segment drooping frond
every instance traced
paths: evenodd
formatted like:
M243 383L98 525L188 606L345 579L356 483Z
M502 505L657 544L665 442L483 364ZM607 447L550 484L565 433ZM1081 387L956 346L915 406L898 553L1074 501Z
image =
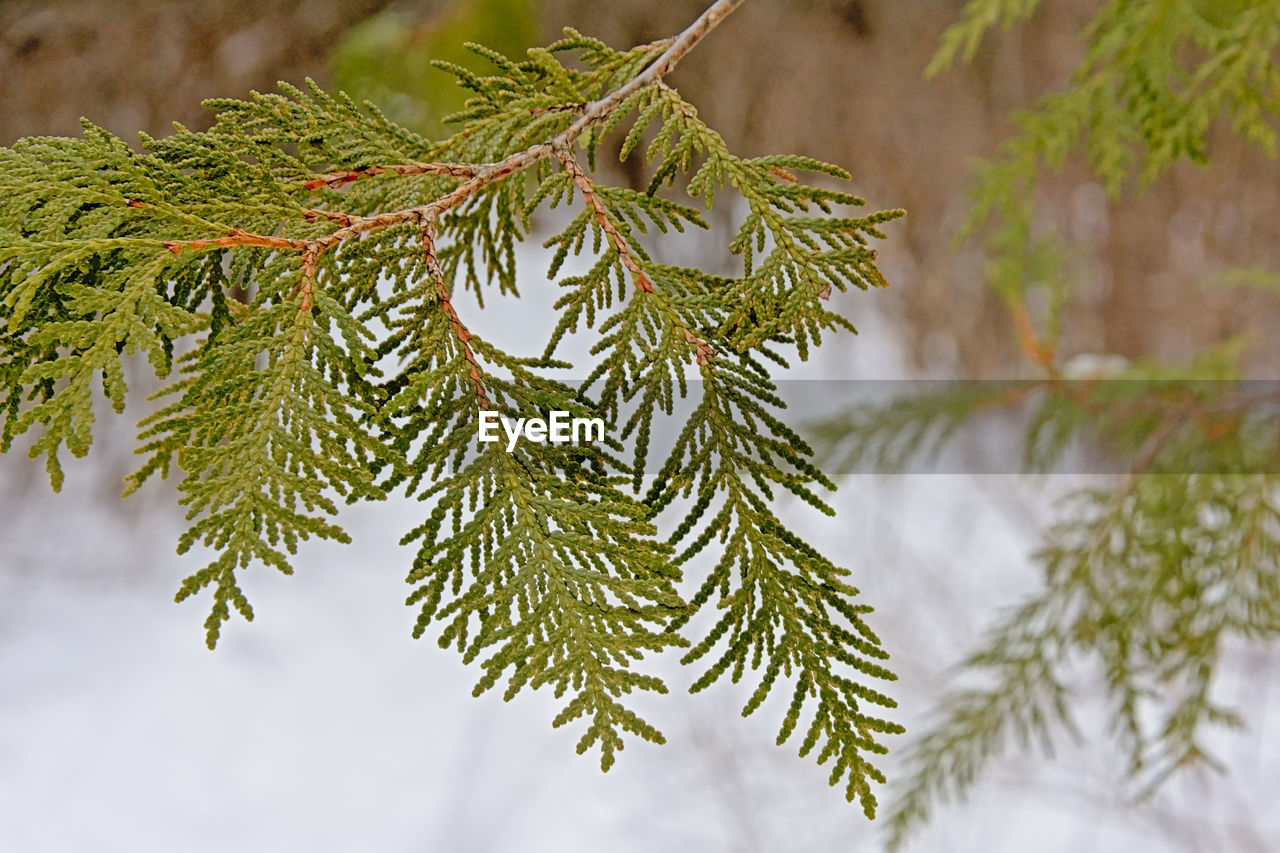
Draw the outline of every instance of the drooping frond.
M481 668L477 693L505 681L506 695L546 685L566 701L554 724L584 721L580 751L599 745L606 770L628 734L661 742L659 730L636 714L628 694L668 689L644 669L645 655L692 644L687 660L709 662L694 687L760 670L748 713L783 679L792 698L779 742L804 725L801 754L814 753L871 815L883 735L901 730L872 711L894 703L870 684L893 677L847 574L784 526L775 503L789 493L829 513L820 493L833 487L782 415L762 360L784 363L789 347L804 359L826 334L852 325L828 305L832 291L883 286L871 244L901 211L848 216L863 200L824 183L849 177L839 168L798 156L738 158L662 78L741 0L719 0L676 38L620 52L577 32L518 61L475 45L492 74L442 63L469 93L452 137L428 141L366 106L314 86L208 103L217 115L210 130L142 138L137 149L90 125L81 140L32 139L0 151L0 388L4 446L30 430L57 486L60 447L82 456L91 443L91 397L99 383L118 409L125 403L122 357L145 353L163 382L161 408L142 422L142 462L128 489L177 469L190 525L178 548L207 547L211 560L181 585L179 599L213 588L206 638L212 647L232 609L251 618L242 575L255 562L289 572L297 542L310 536L347 541L335 520L339 501L374 500L398 491L422 501L423 519L403 540L415 547L409 603L420 609L415 635L433 634ZM456 303L459 292L517 294L516 250L540 208L568 208L568 224L548 239L560 318L533 350L519 353L476 334ZM737 276L657 263L648 241L705 222L671 185L706 202L731 191L746 200L747 218L729 247L745 261ZM628 157L652 127L653 186L645 193L611 186L596 175L596 153L612 133ZM483 435L485 427L555 414L601 423L606 435L577 441ZM674 446L657 450L651 437L687 397L694 406ZM592 361L572 366L554 357L570 334L594 335ZM709 636L687 640L681 632L704 603L720 610ZM555 280L567 256L591 255L587 272ZM714 564L706 578L683 577L701 553ZM571 366L587 379L575 387L553 377ZM801 183L801 172L818 173L825 185ZM669 540L657 532L670 518L677 532Z

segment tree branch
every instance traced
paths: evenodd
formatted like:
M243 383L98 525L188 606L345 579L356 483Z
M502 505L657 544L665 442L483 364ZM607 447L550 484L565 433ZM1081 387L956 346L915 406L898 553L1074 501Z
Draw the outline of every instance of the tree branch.
M566 147L557 151L558 158L572 178L588 206L593 209L597 222L613 244L623 264L632 273L636 290L642 292L652 292L654 288L652 283L632 254L626 241L608 216L607 210L595 191L594 184L578 162L570 149Z
M661 55L629 82L605 97L583 107L579 118L568 128L548 143L535 146L500 163L474 165L463 163L410 163L368 167L360 170L335 172L319 176L303 185L309 190L323 187L338 188L362 177L391 173L408 176L428 174L464 178L479 178L487 173L500 171L504 165L515 165L516 161L536 151L535 158L514 167L521 168L544 158L557 147L569 146L588 130L605 119L620 105L639 90L651 85L659 85L689 51L703 39L745 0L716 0L687 28L673 39L652 43L651 48L664 43L668 45Z
M651 279L645 273L629 247L625 239L609 217L608 213L595 188L594 183L582 168L570 148L566 147L556 150L557 157L571 176L587 204L593 211L598 224L612 242L623 264L633 275L635 290L641 293L654 293L655 289ZM700 366L706 365L715 353L713 348L681 322L673 317L673 325L682 332L685 340L694 349L696 363Z
M463 204L487 186L554 155L564 165L635 280L636 291L652 294L654 287L609 217L591 182L571 151L578 138L603 121L632 95L646 87L666 85L663 80L690 51L745 0L716 0L687 28L673 39L657 59L624 85L604 97L585 106L573 124L548 141L533 146L497 162L481 164L451 163L419 163L384 165L321 175L303 184L307 189L338 188L363 177L391 173L403 176L434 175L467 179L453 190L425 205L368 216L351 216L343 213L309 209L302 214L311 223L323 218L339 223L341 228L322 237L304 240L254 234L235 228L225 237L162 243L175 254L182 251L251 246L304 252L303 277L295 291L304 291L303 309L311 308L315 269L320 254L344 241L380 229L413 222L421 224L429 271L436 283L441 302L471 368L471 377L482 405L487 408L489 404L476 360L468 342L471 336L453 308L435 253L435 224L440 215ZM715 351L689 328L677 323L700 366L708 364Z
M463 358L469 365L469 377L473 384L475 393L482 409L491 408L483 382L482 373L469 343L472 335L462 322L451 302L448 288L435 251L436 224L433 218L423 219L421 227L422 241L429 273L436 287L442 310L450 322L453 333L460 347Z
M310 210L304 214L311 222L320 216L346 223L342 228L323 237L305 241L261 235L235 230L225 237L184 241L165 241L164 246L173 252L244 246L256 246L320 254L343 241L374 230L435 218L469 199L486 186L571 147L582 134L603 121L634 93L648 86L660 84L684 56L745 0L716 0L685 30L674 38L663 53L633 79L610 94L586 106L577 120L553 139L533 146L498 162L483 164L447 163L424 163L375 166L355 171L336 172L320 176L306 183L307 188L340 187L365 175L392 173L406 176L428 174L468 178L465 182L447 194L425 205L366 217L357 217Z
M603 120L622 103L642 88L660 83L675 67L683 57L745 0L716 0L687 28L673 39L669 47L650 65L629 82L607 96L588 105L580 118L557 138L552 143L570 144L586 131Z
M403 176L411 176L427 174L451 177L469 178L474 176L480 167L471 164L459 163L412 163L381 166L372 166L357 170L333 172L319 176L304 183L306 189L312 190L324 187L335 189L366 176L374 176L390 172Z

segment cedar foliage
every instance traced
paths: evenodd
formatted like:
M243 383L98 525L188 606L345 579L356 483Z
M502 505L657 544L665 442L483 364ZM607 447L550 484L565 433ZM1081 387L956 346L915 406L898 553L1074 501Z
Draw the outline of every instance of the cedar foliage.
M693 689L758 673L744 714L753 713L776 687L790 692L778 743L793 735L872 816L884 735L902 730L875 712L895 702L871 685L894 677L846 572L786 528L771 506L789 492L830 514L821 492L834 486L811 461L811 450L783 419L766 364L805 356L831 332L853 327L826 303L831 291L884 286L871 244L900 210L850 216L860 197L797 180L796 172L847 180L843 169L799 156L737 157L662 76L740 0L718 0L680 37L620 52L576 32L520 61L471 45L494 69L488 76L448 65L469 94L452 137L430 141L341 94L282 86L278 93L209 102L214 126L128 144L86 121L81 139L28 138L0 151L0 441L6 451L24 434L59 489L63 451L83 457L92 442L93 398L99 390L119 413L126 405L125 359L144 354L160 380L162 407L141 422L141 465L125 491L175 472L190 525L178 549L208 548L211 562L181 583L178 601L212 589L206 639L212 649L232 611L253 619L241 577L259 562L287 573L300 539L349 540L334 518L339 504L409 495L423 502L423 521L402 540L417 548L409 575L418 636L430 631L482 671L475 690L549 687L566 702L553 724L584 721L579 752L598 746L606 770L628 734L661 743L663 735L629 706L628 693L668 689L638 664L671 646L702 667ZM517 293L516 242L528 238L534 211L562 205L577 212L550 240L552 280L570 253L595 259L586 274L560 277L559 319L542 352L516 353L473 333L453 303L458 291ZM707 204L731 191L745 200L746 216L729 249L742 257L741 274L723 277L655 262L644 245L650 234L703 226L698 210L673 199L676 185ZM479 412L531 418L552 409L606 417L616 441L594 445L476 443ZM642 155L653 167L648 192L610 186L593 176L599 145L619 133L623 158ZM572 334L596 336L583 387L558 381L557 345ZM652 428L690 393L699 401L663 461L650 461ZM686 599L680 584L699 553L713 565ZM690 620L703 607L716 611L709 632L690 636Z

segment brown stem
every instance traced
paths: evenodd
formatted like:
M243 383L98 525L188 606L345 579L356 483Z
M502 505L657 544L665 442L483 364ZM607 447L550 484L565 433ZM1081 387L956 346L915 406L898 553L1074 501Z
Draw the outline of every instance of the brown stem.
M312 251L304 251L302 266L302 275L298 286L295 290L295 295L300 291L302 295L300 310L309 311L313 304L312 299L315 281L317 255Z
M593 209L598 224L613 244L624 266L632 273L636 290L642 292L653 292L653 284L634 257L624 237L610 219L604 204L595 190L594 184L584 171L568 147L557 150L557 156L579 189L587 205Z
M323 218L336 222L343 227L350 225L353 220L350 215L334 211L330 211L317 209L305 209L302 212L304 218L309 222L313 223Z
M200 251L212 248L258 247L305 252L312 248L312 244L308 241L272 236L254 234L233 228L226 237L180 241L165 241L161 244L176 255L186 249Z
M305 189L318 189L322 187L339 188L366 176L374 176L390 172L403 176L410 176L428 174L451 177L468 178L474 176L479 166L462 163L411 163L368 167L356 170L334 172L318 176L304 184Z
M435 251L436 228L434 219L423 219L421 231L423 245L429 274L435 283L442 310L448 319L454 335L461 349L463 358L469 365L469 378L473 384L476 396L482 409L492 408L483 383L482 374L473 351L468 343L472 335L462 322L451 302L449 291Z
M1176 412L1171 416L1167 418L1149 441L1141 457L1137 460L1130 473L1130 477L1138 477L1147 471L1183 421L1182 414Z
M609 217L608 212L591 179L585 172L570 149L566 146L556 151L557 156L580 191L586 204L593 210L597 222L613 244L623 264L632 274L636 291L643 293L655 293L654 285L637 261L626 240ZM684 340L694 348L696 363L700 366L706 365L715 353L714 349L697 335L673 317L673 326L684 335Z
M661 82L666 75L670 73L683 57L745 0L716 0L687 28L672 40L669 47L650 65L634 78L609 95L589 105L579 119L561 135L565 144L575 140L584 132L607 117L614 109L638 91L646 87Z
M1036 329L1025 302L1020 293L1009 300L1010 313L1018 334L1020 346L1025 354L1038 366L1049 372L1053 371L1054 356L1053 348L1042 341Z
M707 365L715 354L715 350L701 338L684 326L678 326L683 331L686 342L694 348L695 354L695 361L698 366L703 366Z

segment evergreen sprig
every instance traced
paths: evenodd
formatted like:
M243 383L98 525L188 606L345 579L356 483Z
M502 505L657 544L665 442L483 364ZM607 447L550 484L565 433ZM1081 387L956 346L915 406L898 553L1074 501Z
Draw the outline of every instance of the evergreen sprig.
M1082 660L1091 662L1105 689L1111 738L1145 797L1175 770L1197 762L1217 766L1202 739L1209 726L1244 727L1240 713L1214 697L1213 678L1232 642L1280 640L1280 519L1276 476L1202 473L1134 477L1124 489L1090 489L1074 496L1066 519L1053 528L1036 559L1045 573L1045 589L1001 620L964 664L968 670L989 676L985 685L946 695L926 733L907 748L905 776L888 816L888 847L895 850L928 818L936 799L964 795L984 767L1016 740L1025 750L1037 741L1049 750L1058 727L1079 736L1071 714L1072 677Z
M1273 157L1277 149L1276 115L1280 112L1280 68L1274 59L1280 47L1280 1L1222 2L1215 0L1109 0L1082 30L1086 53L1066 87L1041 97L1032 108L1013 115L1018 131L1002 143L994 156L981 161L970 192L971 207L958 233L957 242L983 231L991 258L987 275L999 294L1021 312L1027 290L1045 283L1055 309L1067 298L1064 274L1073 272L1051 228L1035 227L1037 189L1044 174L1062 167L1074 154L1115 199L1129 188L1147 188L1181 160L1206 165L1212 129L1225 128ZM961 21L948 29L927 73L941 73L959 59L971 59L988 30L998 24L1006 27L1035 13L1041 0L969 0ZM1057 324L1056 311L1051 309L1045 325ZM1052 359L1047 351L1037 358L1043 365Z
M661 742L661 732L634 713L627 694L668 689L636 666L649 654L689 645L686 662L709 661L693 688L761 671L745 713L756 710L781 678L794 681L779 743L804 727L801 752L832 763L831 779L873 815L879 771L868 761L900 727L871 712L894 701L871 685L894 677L846 573L783 525L773 504L786 491L830 513L820 494L834 485L812 463L810 447L784 422L764 359L783 364L789 347L804 359L830 330L853 327L827 301L833 290L883 286L871 244L898 211L846 216L861 198L799 181L799 171L846 180L840 168L797 156L738 158L663 78L740 0L718 0L676 38L620 52L574 31L519 60L473 45L495 70L488 76L445 63L470 95L448 139L430 141L388 120L376 108L314 86L209 103L217 115L211 129L141 139L137 149L86 122L83 139L27 139L0 151L0 389L3 446L32 430L31 455L46 457L54 487L60 486L59 450L83 456L91 441L93 388L99 383L118 410L125 406L124 357L145 353L163 381L162 407L142 422L142 463L127 490L178 468L190 525L178 547L208 546L213 559L181 584L178 600L214 588L206 638L212 648L232 610L253 618L240 578L253 562L290 572L296 543L310 536L345 541L336 501L378 500L398 491L423 501L424 519L403 540L418 547L409 576L418 637L430 630L480 668L477 694L506 680L506 696L546 685L566 701L554 724L585 721L579 751L599 745L606 770L628 734ZM459 291L516 293L516 243L528 237L534 211L562 204L571 211L568 223L550 239L552 280L570 253L594 257L586 273L561 278L560 316L540 354L515 354L474 333L454 303ZM656 262L645 243L650 233L704 226L702 216L666 188L678 185L707 204L729 189L744 197L748 214L730 249L744 257L742 274L724 277ZM608 440L592 445L479 443L481 418L542 416L550 409L609 421ZM596 177L595 157L609 134L621 136L622 157L646 154L655 171L647 193L613 187ZM561 340L589 329L597 334L584 385L554 379ZM686 395L698 401L671 448L657 449L653 435ZM702 552L714 563L688 601L679 586ZM706 636L685 638L697 610L714 602L718 611ZM646 481L648 459L661 453L656 475Z
M1277 396L1271 383L1237 382L1244 340L1224 340L1181 367L1146 361L1092 372L1057 352L1060 326L1071 295L1071 261L1079 251L1038 228L1035 190L1044 173L1080 156L1112 196L1154 183L1181 159L1206 163L1211 130L1220 123L1267 153L1274 153L1280 100L1280 2L1109 0L1082 31L1086 53L1068 85L1014 118L1019 129L978 171L959 241L985 228L990 283L1003 299L1035 379L1016 382L954 383L939 391L857 408L823 426L819 439L826 459L898 469L941 448L982 412L1013 406L1028 415L1023 458L1027 470L1048 471L1073 447L1100 452L1126 475L1072 495L1034 558L1044 577L1044 589L999 620L961 667L979 686L954 690L940 700L932 721L906 750L906 768L888 812L888 846L897 850L926 822L940 799L964 796L987 765L1013 746L1051 745L1059 731L1073 732L1071 693L1086 673L1102 684L1111 715L1110 735L1144 796L1180 768L1205 760L1204 731L1213 725L1240 726L1243 720L1213 694L1213 679L1233 641L1277 639L1280 572L1276 518ZM927 73L934 74L975 55L987 31L1031 17L1040 0L968 0L959 22L947 31ZM1049 310L1033 318L1027 290L1045 288ZM1256 269L1225 278L1268 286L1275 276Z
M880 404L860 405L825 424L816 437L829 464L866 464L894 472L944 447L962 426L987 411L1020 410L1025 422L1022 461L1028 471L1052 471L1070 448L1092 450L1108 468L1126 473L1070 494L1034 559L1044 579L1043 589L1005 614L959 666L966 684L938 698L931 720L908 746L885 824L889 849L900 849L929 819L939 801L963 798L990 765L1013 748L1051 750L1061 732L1080 737L1072 711L1081 683L1100 683L1107 699L1110 734L1140 797L1150 795L1177 769L1199 762L1217 766L1203 745L1207 728L1243 726L1242 718L1214 695L1214 677L1227 650L1240 641L1280 641L1280 528L1277 524L1280 395L1271 381L1239 381L1240 340L1228 340L1180 368L1140 361L1105 378L1036 380L958 383Z

